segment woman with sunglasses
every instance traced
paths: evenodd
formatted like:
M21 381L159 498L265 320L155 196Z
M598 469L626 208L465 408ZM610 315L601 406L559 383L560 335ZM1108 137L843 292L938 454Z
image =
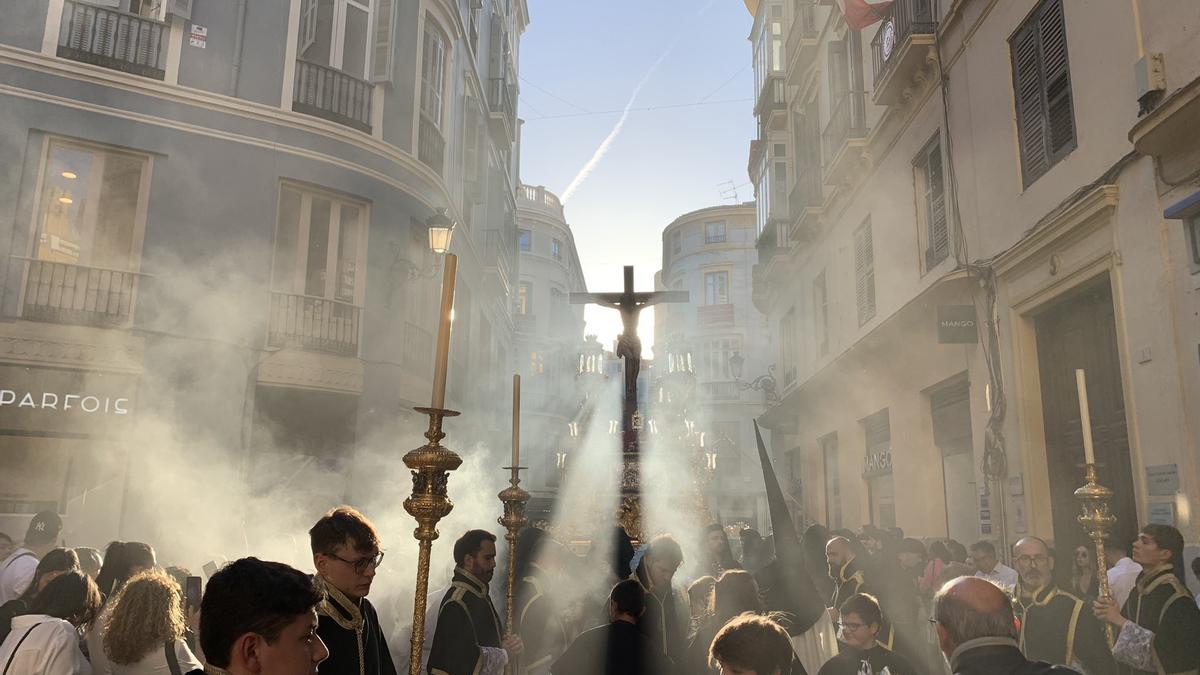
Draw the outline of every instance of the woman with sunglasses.
M1074 548L1071 567L1071 592L1086 600L1095 600L1098 595L1098 586L1096 574L1096 566L1090 550L1087 546L1081 545Z
M889 675L919 675L917 671L901 656L889 650L876 640L881 628L882 613L877 600L870 595L860 593L850 597L840 606L839 639L841 650L839 654L828 661L821 668L818 675L858 675L862 673L881 673L886 668Z

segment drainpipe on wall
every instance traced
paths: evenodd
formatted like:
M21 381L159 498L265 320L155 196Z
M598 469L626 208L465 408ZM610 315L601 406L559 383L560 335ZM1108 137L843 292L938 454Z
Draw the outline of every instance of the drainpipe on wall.
M237 0L237 13L233 60L232 61L228 91L229 96L236 96L238 88L242 58L246 16L247 0Z

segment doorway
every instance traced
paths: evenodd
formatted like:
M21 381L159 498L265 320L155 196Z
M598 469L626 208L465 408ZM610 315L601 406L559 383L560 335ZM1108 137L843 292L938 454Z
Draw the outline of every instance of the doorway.
M1077 521L1080 506L1072 494L1084 481L1084 454L1075 373L1076 368L1083 368L1087 374L1088 397L1099 483L1114 490L1111 507L1117 521L1110 534L1117 543L1128 544L1136 535L1138 524L1113 303L1109 276L1105 274L1093 284L1048 308L1035 317L1035 323L1044 423L1047 465L1056 548L1060 555L1067 555L1078 545L1086 542L1085 533ZM1059 560L1062 569L1070 569L1066 558Z

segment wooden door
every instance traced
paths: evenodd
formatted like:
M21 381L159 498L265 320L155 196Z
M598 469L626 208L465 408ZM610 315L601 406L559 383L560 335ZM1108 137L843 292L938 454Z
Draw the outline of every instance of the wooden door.
M1097 284L1048 309L1036 318L1036 328L1049 482L1056 547L1061 571L1069 569L1070 552L1086 539L1082 528L1076 520L1080 507L1072 492L1084 483L1084 456L1075 373L1076 368L1083 368L1087 373L1088 394L1099 482L1115 491L1111 507L1118 520L1111 535L1119 543L1132 542L1138 528L1120 364L1110 283L1106 274Z

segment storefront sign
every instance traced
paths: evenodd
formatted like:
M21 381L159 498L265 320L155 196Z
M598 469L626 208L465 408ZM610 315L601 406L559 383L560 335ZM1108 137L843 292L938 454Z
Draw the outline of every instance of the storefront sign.
M60 369L0 365L0 433L29 433L76 436L107 435L128 425L133 413L137 378L133 375Z
M1146 472L1148 494L1152 496L1173 496L1179 492L1180 484L1178 468L1176 464L1146 466Z
M885 450L867 455L864 465L863 474L864 479L879 476L892 474L892 458L890 450Z
M978 327L975 307L971 305L943 305L937 307L938 333L938 343L943 344L974 344L978 342Z
M1153 524L1175 525L1175 511L1173 502L1152 502L1148 504L1149 518L1149 522Z

